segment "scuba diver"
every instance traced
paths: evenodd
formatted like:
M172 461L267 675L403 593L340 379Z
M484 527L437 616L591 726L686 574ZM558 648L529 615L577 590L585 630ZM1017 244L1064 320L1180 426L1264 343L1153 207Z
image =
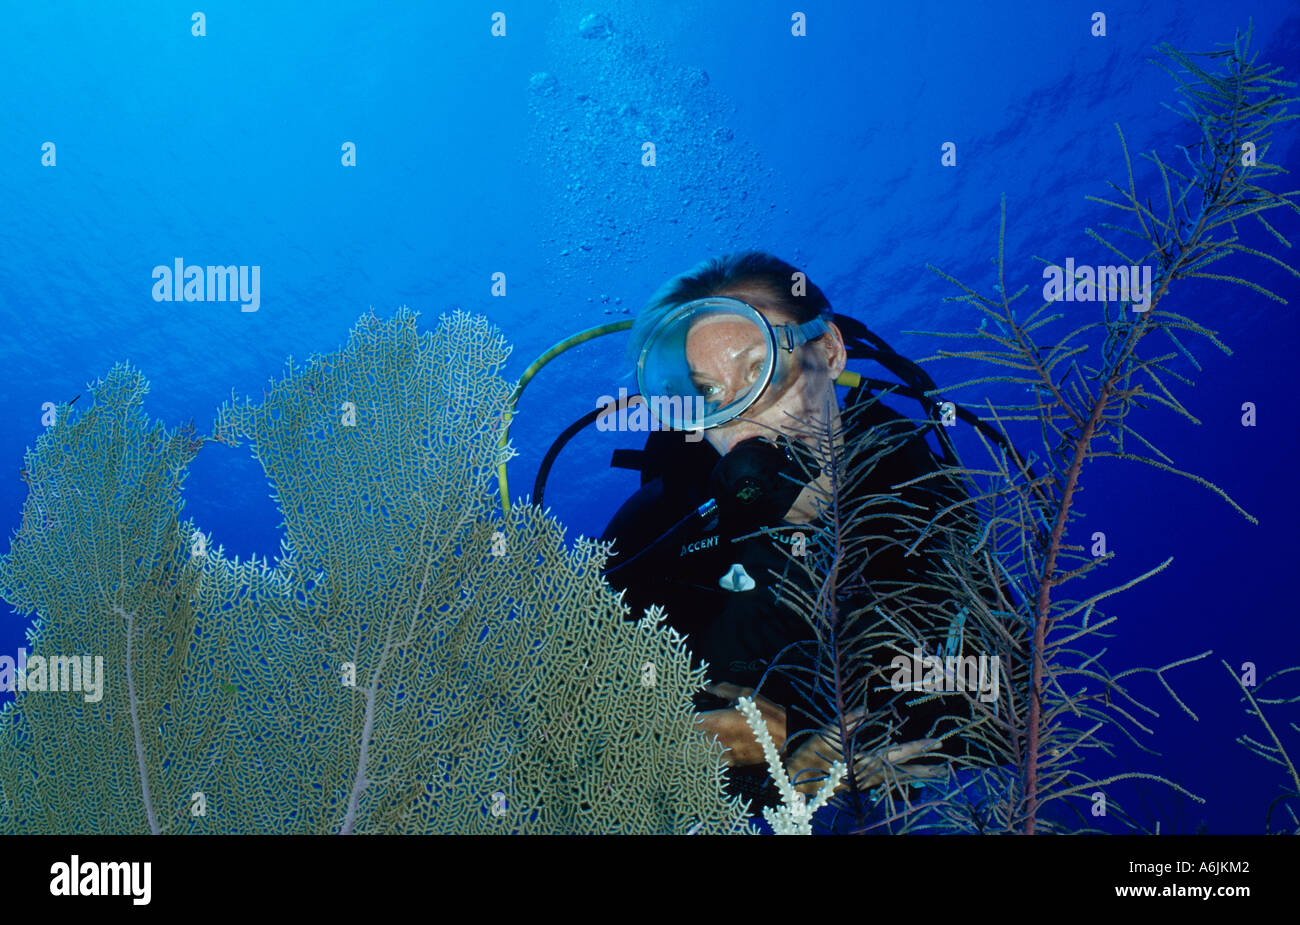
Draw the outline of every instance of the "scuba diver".
M872 536L843 567L861 602L882 601L925 580L934 564L928 550L905 556L902 529L908 510L934 514L965 496L952 480L934 479L896 491L891 487L940 470L940 462L913 423L871 396L861 377L846 372L846 328L852 332L858 355L901 358L854 320L835 315L822 291L792 265L764 252L748 251L707 260L661 287L634 322L629 356L636 365L640 398L663 429L651 432L644 451L616 451L614 465L641 470L642 486L614 515L601 538L614 544L605 575L638 620L652 603L662 606L667 623L686 638L695 666L706 663L710 684L694 698L700 727L728 748L728 790L749 799L752 811L780 803L760 747L734 702L740 695L754 696L788 771L805 794L816 791L818 773L795 778L797 771L828 771L831 733L820 728L807 684L798 684L796 665L813 662L813 629L781 594L782 581L798 580L786 550L795 535L791 525L810 524L823 514L817 499L830 496L829 475L818 468L807 423L831 415L831 432L850 438L864 427L891 438L890 448L854 487L855 495L882 496L871 517ZM860 782L879 783L884 763L914 779L939 778L947 768L924 761L961 752L956 736L940 743L936 737L955 723L953 703L937 697L909 708L896 698L888 743L871 756L856 758ZM886 666L900 647L882 637L870 660ZM843 414L834 387L854 380ZM943 641L948 625L926 626L927 638ZM864 335L883 349L867 350Z
M709 259L664 284L635 320L609 323L574 334L553 346L526 369L509 403L512 409L528 382L549 362L579 343L632 328L628 357L635 369L640 394L608 398L563 431L542 459L531 497L541 507L551 467L567 442L594 422L632 421L631 409L654 420L643 449L616 449L611 465L640 471L641 488L616 511L600 538L613 546L602 573L630 609L626 619L639 621L652 604L662 607L665 621L686 639L694 667L706 665L709 684L693 698L700 728L727 747L727 791L748 800L752 812L781 803L758 742L734 701L752 695L797 791L814 793L839 754L838 711L827 695L825 654L812 621L791 600L816 598L803 569L792 568L801 525L826 525L825 500L835 495L818 461L828 459L808 425L827 417L837 445L868 446L871 462L839 492L844 542L835 606L840 614L901 613L908 628L876 626L852 640L856 690L865 690L863 671L871 674L869 725L863 704L843 705L860 802L826 807L813 817L814 829L843 830L844 820L871 818L870 830L892 832L887 787L927 787L942 801L967 771L948 768L946 759L961 756L996 765L988 751L957 732L971 710L966 699L905 694L888 679L897 655L919 645L927 652L960 650L963 614L936 580L940 537L975 528L965 489L949 469L961 465L942 425L934 380L854 318L833 312L823 292L793 265L762 251L746 251ZM942 407L1015 455L999 431L957 404ZM919 426L879 399L884 394L921 402L930 424ZM870 378L846 369L847 359L874 360L901 381ZM974 819L989 791L962 783L961 796ZM505 465L498 467L503 510L509 512ZM918 524L937 528L918 539ZM937 437L938 453L926 441L927 432ZM841 406L835 386L849 388Z

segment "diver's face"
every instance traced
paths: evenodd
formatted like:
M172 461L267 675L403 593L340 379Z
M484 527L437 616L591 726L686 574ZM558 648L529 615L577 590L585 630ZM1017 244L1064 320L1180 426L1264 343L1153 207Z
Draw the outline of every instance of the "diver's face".
M766 364L767 342L761 331L749 321L730 315L714 315L695 322L690 329L686 342L685 351L693 385L712 408L721 408L734 403L760 386Z
M844 370L846 357L842 336L833 323L825 335L786 354L785 375L779 376L779 366L765 392L744 413L722 425L705 430L705 438L723 456L738 443L755 435L773 439L777 432L812 443L816 438L797 434L800 423L819 420L825 416L828 404L837 411L833 380ZM711 318L692 328L686 343L687 358L695 383L712 402L724 406L745 393L761 375L765 357L765 343L749 322L724 316ZM759 311L773 326L797 323L763 290L739 289L716 293L745 301Z

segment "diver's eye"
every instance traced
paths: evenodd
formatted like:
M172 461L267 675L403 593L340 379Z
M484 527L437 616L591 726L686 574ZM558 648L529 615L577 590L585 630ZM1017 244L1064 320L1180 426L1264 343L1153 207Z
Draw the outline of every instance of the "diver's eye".
M720 385L709 383L696 384L696 390L698 394L705 402L711 406L720 406L724 394L724 390Z

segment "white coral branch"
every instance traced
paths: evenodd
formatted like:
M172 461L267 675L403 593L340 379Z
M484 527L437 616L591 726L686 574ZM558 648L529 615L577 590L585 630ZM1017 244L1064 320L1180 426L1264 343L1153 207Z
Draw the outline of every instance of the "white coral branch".
M770 771L782 797L782 806L763 810L763 814L775 834L811 834L811 820L816 811L825 805L834 791L836 784L846 773L846 765L841 761L833 762L827 778L810 803L805 799L805 795L794 788L781 762L775 745L759 710L750 697L740 697L737 702L737 707L745 717L762 749Z

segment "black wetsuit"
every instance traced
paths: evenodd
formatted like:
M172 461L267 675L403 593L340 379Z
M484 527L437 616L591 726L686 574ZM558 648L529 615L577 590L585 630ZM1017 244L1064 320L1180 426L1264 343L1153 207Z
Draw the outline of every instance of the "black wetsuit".
M784 649L782 664L807 663L813 634L805 619L777 598L778 577L792 567L780 544L799 541L789 531L771 532L734 542L716 521L692 525L608 575L611 585L624 590L631 617L638 620L652 603L664 606L667 624L686 636L694 664L707 663L709 680L757 688L766 670ZM615 541L615 555L607 565L613 567L639 553L708 497L708 473L720 457L705 443L678 446L685 472L668 470L642 487L613 517L602 538ZM873 544L868 562L849 562L843 572L846 584L858 582L859 588L844 599L844 606L858 606L878 588L921 576L931 567L928 559L916 556L904 558L901 546ZM891 486L939 468L936 458L923 439L914 437L880 460L859 486L855 497L892 492ZM758 692L787 708L787 743L802 729L816 728L805 714L826 715L825 707L808 706L784 672L772 671ZM898 742L925 737L951 707L938 698L924 704L899 710ZM764 765L731 769L729 788L761 806L778 802ZM913 425L878 400L851 416L850 437L863 426L904 434ZM755 586L749 590L725 590L718 582L739 564ZM902 497L933 509L940 502L929 489L904 489ZM701 691L694 700L697 710L721 709L731 704ZM889 533L888 522L873 518L871 533ZM872 657L887 666L894 653L881 648ZM933 627L932 638L942 641L947 624Z

